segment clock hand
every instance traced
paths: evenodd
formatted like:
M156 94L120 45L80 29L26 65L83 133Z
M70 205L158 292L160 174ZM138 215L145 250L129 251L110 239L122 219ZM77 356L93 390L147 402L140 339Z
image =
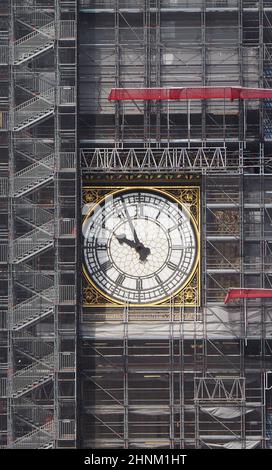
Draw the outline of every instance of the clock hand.
M137 244L135 241L127 239L125 235L126 234L115 235L114 233L114 235L121 245L122 244L124 243L133 248L134 248L139 255L140 262L141 261L146 261L147 257L150 253L151 252L149 248L146 247L140 242Z
M124 243L131 247L136 249L137 248L136 243L132 240L130 240L126 238L125 234L115 235L114 233L114 235L120 244L122 244Z
M141 243L138 237L134 226L132 222L132 220L129 214L125 204L123 203L124 210L126 214L129 225L133 235L134 239L136 245L135 248L137 252L140 255L139 258L142 261L146 261L147 257L150 253L150 249L144 246L143 243Z
M146 261L147 257L151 252L151 250L143 245L138 249L136 247L136 250L139 254L140 256L139 257L140 261Z
M126 214L129 225L132 232L135 242L139 247L141 244L141 243L138 237L134 226L133 225L132 220L129 214L125 204L123 203L124 210Z

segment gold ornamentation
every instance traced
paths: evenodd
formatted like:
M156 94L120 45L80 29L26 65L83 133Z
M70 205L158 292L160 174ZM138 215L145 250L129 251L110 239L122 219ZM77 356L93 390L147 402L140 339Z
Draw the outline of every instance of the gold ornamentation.
M187 285L182 289L174 296L171 299L171 304L177 307L182 307L180 306L189 307L200 306L200 288L199 281L200 283L199 270L198 266L195 271L193 276ZM162 304L168 307L170 304L170 300Z
M200 193L200 189L201 188L192 186L192 187L183 188L172 190L171 189L167 191L169 194L173 194L173 195L180 203L185 205L190 214L194 219L198 227L200 226L200 210L199 205Z
M100 201L104 199L104 196L110 191L105 190L102 188L83 188L83 202L88 204L92 204L92 205L96 204Z
M195 174L173 174L175 175L161 173L148 175L143 173L131 174L126 174L119 173L115 174L90 174L85 177L85 182L94 182L94 186L99 180L104 184L102 185L115 183L116 183L118 180L119 184L133 183L133 182L137 183L142 182L147 183L147 181L151 181L156 184L166 183L174 179L179 181L180 185L185 184L190 180L190 183L195 182L198 184L200 179L199 175Z
M187 288L185 291L184 297L185 303L194 304L195 300L195 290L192 288Z
M173 185L169 186L157 186L151 187L130 185L132 186L123 186L83 187L83 200L92 207L99 202L104 200L105 196L112 194L119 191L134 189L141 187L144 189L157 190L175 199L186 207L187 210L192 217L196 226L199 231L200 223L200 187L196 186L178 187ZM176 307L194 307L200 305L200 280L199 257L193 273L187 284L172 297L158 304L150 304L145 307L150 308L156 308L160 307L169 309L170 304ZM83 302L86 307L122 308L123 304L110 299L97 289L86 279L88 286L83 289ZM140 307L136 305L132 305L134 310ZM200 246L200 238L199 243Z
M89 285L88 287L83 288L83 303L84 305L89 307L93 306L93 307L98 305L102 306L106 306L109 302L100 292L93 287L94 286Z
M97 190L87 189L83 189L83 201L88 204L93 203L97 203L99 199L99 191Z

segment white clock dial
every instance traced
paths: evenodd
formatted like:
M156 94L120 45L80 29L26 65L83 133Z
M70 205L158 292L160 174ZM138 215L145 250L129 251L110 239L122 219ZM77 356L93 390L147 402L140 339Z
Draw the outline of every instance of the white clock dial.
M118 302L124 302L147 305L161 302L175 293L186 284L193 270L197 254L197 238L195 228L186 209L180 204L160 191L142 189L118 191L95 208L87 218L83 226L84 238L84 251L85 267L91 282L105 295Z

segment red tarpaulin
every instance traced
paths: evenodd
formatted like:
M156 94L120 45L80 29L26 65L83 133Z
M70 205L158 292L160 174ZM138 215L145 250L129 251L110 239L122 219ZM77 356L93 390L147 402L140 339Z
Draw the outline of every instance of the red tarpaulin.
M111 101L124 101L147 100L182 100L205 99L222 99L235 100L240 99L244 100L249 99L272 99L272 89L253 88L233 87L195 87L191 88L185 87L187 88L112 88L108 98Z
M233 300L238 299L247 299L266 298L272 298L272 289L260 289L248 288L250 289L244 288L232 288L234 289L230 289L225 298L225 303L227 303Z

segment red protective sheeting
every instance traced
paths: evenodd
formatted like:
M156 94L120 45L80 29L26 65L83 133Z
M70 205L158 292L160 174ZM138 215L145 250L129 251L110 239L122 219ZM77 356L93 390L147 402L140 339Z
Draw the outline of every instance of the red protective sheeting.
M250 289L244 288L233 288L232 290L231 288L225 298L225 303L227 303L233 300L238 299L249 298L247 299L266 298L272 298L272 289L260 289L248 288Z
M194 87L190 88L186 87L187 88L112 88L108 98L111 101L126 101L149 100L183 100L206 99L222 99L235 100L240 99L244 100L249 99L259 99L272 98L272 89L253 88L233 87Z

